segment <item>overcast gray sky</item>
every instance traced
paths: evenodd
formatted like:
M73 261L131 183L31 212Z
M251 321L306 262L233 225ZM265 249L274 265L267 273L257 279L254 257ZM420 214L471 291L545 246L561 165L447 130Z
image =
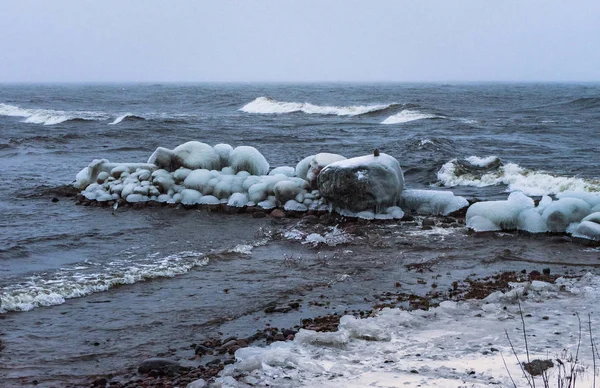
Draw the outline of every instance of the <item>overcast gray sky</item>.
M165 1L1 0L0 8L0 82L114 82L245 81L435 81L600 81L600 0L563 1L482 1L399 1L370 0L274 1Z

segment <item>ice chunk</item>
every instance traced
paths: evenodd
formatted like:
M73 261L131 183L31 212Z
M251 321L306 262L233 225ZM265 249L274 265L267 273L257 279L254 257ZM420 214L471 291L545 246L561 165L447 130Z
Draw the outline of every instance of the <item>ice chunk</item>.
M310 167L310 163L315 156L316 155L310 155L303 159L297 164L295 169L296 173L296 176L302 179L306 180L307 178L307 174Z
M399 207L397 206L393 206L386 209L386 213L390 215L395 219L401 219L403 218L405 214L403 210Z
M582 221L575 229L572 233L573 236L576 237L593 240L600 241L600 224L596 222L590 221Z
M312 188L317 188L317 180L318 176L324 167L332 163L343 160L346 160L347 158L341 155L329 153L318 153L310 160L308 170L306 174L306 179L309 183Z
M181 167L172 173L174 180L179 183L184 181L191 172L192 170L189 169L184 167Z
M295 336L294 342L302 344L307 344L323 346L342 347L349 343L349 336L347 331L327 332L318 332L304 329L300 329Z
M220 201L217 197L210 195L205 195L200 199L199 203L203 205L218 205L221 203Z
M200 203L201 199L203 198L202 194L198 191L193 189L185 189L181 191L181 200L180 202L185 205L191 205Z
M587 221L595 222L596 223L600 224L600 212L593 212L585 217L581 220L582 222Z
M464 198L459 196L455 196L452 192L448 191L418 190L403 190L401 202L403 207L415 211L420 214L424 214L447 215L468 206L468 201Z
M247 171L253 175L266 175L269 170L269 164L262 154L255 148L250 146L238 146L230 153L230 165L234 170L235 172L242 171Z
M154 165L146 163L112 163L105 159L95 159L85 168L80 171L76 176L74 186L82 190L92 183L97 182L98 176L101 172L109 172L113 177L118 178L122 175L123 172L133 172L140 168L146 169L152 171L158 168ZM115 173L112 172L115 168Z
M275 202L267 199L258 203L257 206L267 210L274 209L276 206Z
M292 200L287 201L284 206L285 211L293 211L304 212L308 210L308 208L306 205L299 203L292 199Z
M268 197L267 187L268 186L264 183L259 182L252 185L248 190L248 197L250 201L257 203L259 203L263 201Z
M149 198L148 197L141 194L131 194L126 197L126 201L130 203L135 203L148 201Z
M233 191L232 188L234 180L234 175L220 175L218 183L214 186L213 193L214 196L220 199L229 198Z
M502 229L489 219L483 216L478 215L474 215L467 219L466 223L469 228L474 230L474 231L478 232L497 231Z
M552 198L544 194L535 209L541 215L546 208L548 206L553 202Z
M235 193L230 196L227 205L233 207L245 207L248 202L248 198L246 194L242 193Z
M304 191L303 187L296 182L289 180L280 181L275 184L273 188L273 192L275 196L278 203L283 204L290 200L295 198ZM297 202L302 202L301 200Z
M564 198L578 198L583 200L589 204L592 208L596 206L600 205L600 192L585 192L565 191L557 195L557 198L561 199Z
M196 141L190 141L176 147L173 151L173 160L171 164L172 169L176 169L182 166L193 170L198 169L205 169L212 170L221 168L220 157L210 145Z
M529 232L530 233L543 233L548 231L548 229L545 221L539 212L535 209L526 209L518 215L517 222L517 229Z
M591 212L590 205L582 199L570 197L565 197L554 202L546 207L542 214L542 216L546 222L549 231L556 232L565 232L568 225L579 221Z
M520 192L512 192L506 201L494 201L478 202L470 206L466 214L467 225L476 231L493 230L498 229L488 229L494 225L502 229L508 230L517 229L518 223L518 216L523 211L534 207L534 201ZM492 224L487 224L479 218L477 221L469 222L471 218L477 216L488 219ZM478 228L470 226L476 224Z
M361 339L371 341L391 341L391 334L386 330L386 328L376 324L373 319L368 318L364 319L358 319L350 315L345 315L340 318L339 329L348 331L351 338Z
M233 150L232 146L228 144L218 144L213 147L213 148L219 157L221 168L222 168L226 167L230 165L230 156Z
M196 190L204 194L212 194L212 188L209 184L209 181L213 178L213 174L209 170L205 169L198 169L190 172L185 179L183 183L185 187Z
M269 172L269 175L274 175L281 174L290 177L294 177L295 175L295 171L294 167L286 166L280 166L282 167L277 167L273 169L273 170Z

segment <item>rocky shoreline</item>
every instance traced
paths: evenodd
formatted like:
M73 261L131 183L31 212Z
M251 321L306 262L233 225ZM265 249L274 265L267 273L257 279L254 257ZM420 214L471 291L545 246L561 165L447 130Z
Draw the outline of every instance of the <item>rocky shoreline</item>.
M272 327L268 322L253 335L248 337L222 336L218 332L199 343L190 343L189 348L190 358L199 361L201 365L195 368L183 367L179 363L168 358L161 358L166 354L158 354L156 358L141 361L136 376L93 376L85 382L86 386L93 387L129 388L134 387L169 388L184 387L196 382L192 387L210 386L225 366L235 362L235 351L248 346L263 346L279 341L291 341L300 328L320 332L336 332L342 315L336 313L301 319L298 324L288 328ZM483 299L497 291L506 292L511 288L509 283L538 281L551 283L560 277L576 277L575 275L551 273L550 268L538 268L528 271L507 271L480 278L469 278L453 282L451 288L441 289L436 286L423 295L398 292L399 284L394 284L390 291L375 295L377 302L372 304L372 309L344 311L344 315L352 315L359 319L374 316L380 310L387 307L404 309L408 311L423 310L438 306L440 302L445 300L460 301L468 299ZM284 306L270 306L265 309L265 314L283 314L300 306L292 303ZM318 300L308 301L310 305L328 304L328 297L322 294ZM426 267L413 266L412 270L418 273L431 271ZM243 378L244 374L236 377Z

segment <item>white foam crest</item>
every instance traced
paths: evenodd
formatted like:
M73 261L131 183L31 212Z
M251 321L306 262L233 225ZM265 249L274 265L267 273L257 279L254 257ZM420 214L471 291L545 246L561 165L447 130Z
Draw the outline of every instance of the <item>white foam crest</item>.
M402 110L402 111L387 118L380 123L383 124L398 124L405 123L418 120L427 119L437 118L441 118L444 116L440 116L432 114L423 113L418 111L412 110Z
M345 116L354 116L377 111L390 107L393 104L362 105L350 106L321 106L308 103L288 102L278 101L268 97L259 97L251 102L243 106L240 110L247 113L264 114L277 114L299 112L310 114L332 115Z
M98 112L84 111L66 112L66 111L46 109L29 109L11 105L0 103L0 116L21 117L25 118L22 122L27 123L49 125L55 125L70 120L80 119L83 120L104 120L108 118L106 114Z
M478 187L485 187L503 184L508 186L507 192L520 191L527 195L534 196L556 194L567 191L584 192L600 192L600 180L586 179L575 177L556 176L545 172L525 169L514 163L507 163L501 166L497 170L489 172L479 176L469 173L456 176L456 159L453 159L442 166L437 174L438 181L445 187L465 186ZM491 156L484 158L473 157L467 158L473 165L484 167L492 161Z
M154 254L148 255L145 260L132 264L130 258L114 261L104 266L107 271L102 273L92 272L87 273L64 269L50 278L44 278L40 276L32 276L27 283L10 286L3 289L0 294L0 313L11 311L28 311L36 307L49 306L61 304L68 299L86 296L93 293L105 291L115 286L135 283L155 278L172 277L189 272L194 267L206 265L209 261L201 252L185 251L158 259Z
M118 117L112 122L107 125L115 125L120 123L124 120L129 117L140 117L131 113L127 113Z
M475 166L482 167L486 167L495 162L499 159L497 156L493 155L485 157L471 156L470 156L465 159L471 164Z

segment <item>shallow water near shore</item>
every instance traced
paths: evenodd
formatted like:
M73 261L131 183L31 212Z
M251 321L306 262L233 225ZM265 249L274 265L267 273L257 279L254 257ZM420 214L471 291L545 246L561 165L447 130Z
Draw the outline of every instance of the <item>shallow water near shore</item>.
M370 308L377 302L374 295L389 291L397 282L416 293L429 292L433 280L440 289L469 276L509 270L597 271L599 250L555 236L528 236L506 233L472 236L463 227L425 230L411 223L347 224L351 240L341 245L315 247L280 235L295 229L322 234L335 225L294 226L298 220L256 219L247 214L234 215L163 207L141 209L76 206L67 187L92 159L105 158L115 162L145 162L157 146L172 148L189 140L255 146L273 166L294 165L304 157L320 152L338 153L348 157L370 154L375 147L399 159L409 188L441 189L484 200L505 199L511 189L554 194L556 190L600 191L598 157L599 85L346 85L0 85L0 164L3 168L0 209L0 376L9 386L32 385L60 386L90 375L130 375L142 359L164 353L190 366L199 363L189 345L218 332L236 336L251 335L267 323L281 327L295 326L302 317ZM494 170L492 184L475 179L458 184L456 177L438 173L451 160L495 155L512 169ZM264 314L265 305L302 299L300 308L284 314ZM422 264L434 271L416 272L412 264ZM309 303L325 299L329 305Z
M200 362L190 345L215 336L249 336L267 325L274 327L293 327L303 318L332 313L342 314L370 308L388 291L423 295L435 288L447 291L455 281L486 276L501 271L541 270L548 267L553 273L580 275L586 272L597 272L600 256L597 248L566 242L562 238L522 236L504 233L481 236L469 236L465 228L438 227L424 231L418 222L402 222L362 224L351 223L337 227L345 231L346 243L335 246L304 244L295 237L328 231L335 226L311 225L297 219L279 220L255 219L247 215L232 215L168 208L137 210L125 209L115 217L177 217L179 226L192 219L194 223L210 223L210 229L195 236L194 245L197 249L204 239L214 239L205 248L215 247L220 228L236 227L236 236L218 241L223 245L208 255L207 262L173 278L160 278L117 287L82 298L71 299L58 306L39 308L27 313L10 313L2 315L3 362L0 371L8 385L29 385L35 381L42 386L78 385L88 381L87 376L102 375L133 376L138 364L144 359L158 355L170 357L188 366L196 366ZM263 310L272 303L283 304L299 300L300 308L286 313L265 314ZM178 235L185 233L186 228L177 228ZM110 212L107 208L90 210Z

